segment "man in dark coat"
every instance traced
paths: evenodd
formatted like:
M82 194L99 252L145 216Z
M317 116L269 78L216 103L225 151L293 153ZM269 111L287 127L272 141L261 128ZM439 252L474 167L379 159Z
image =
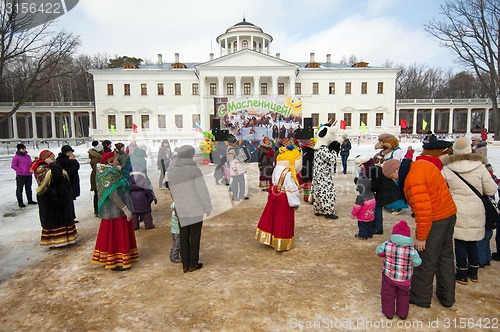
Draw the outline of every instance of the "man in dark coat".
M74 200L80 196L80 181L78 171L80 166L73 153L74 151L70 145L65 145L61 147L61 151L55 161L66 171L68 175L71 188L71 192ZM74 211L74 203L73 206L73 211L74 219L76 219L76 215Z

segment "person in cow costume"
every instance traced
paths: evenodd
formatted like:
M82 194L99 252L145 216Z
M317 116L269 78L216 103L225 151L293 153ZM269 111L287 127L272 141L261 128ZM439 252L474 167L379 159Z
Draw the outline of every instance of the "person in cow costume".
M336 122L332 124L330 120L330 122L320 127L317 136L317 141L314 147L313 170L313 179L312 179L314 195L314 200L313 207L316 216L324 216L329 219L336 219L339 217L335 214L336 202L336 195L333 177L333 167L336 162L336 153L330 148L334 141L339 141L338 132L339 128L336 126Z

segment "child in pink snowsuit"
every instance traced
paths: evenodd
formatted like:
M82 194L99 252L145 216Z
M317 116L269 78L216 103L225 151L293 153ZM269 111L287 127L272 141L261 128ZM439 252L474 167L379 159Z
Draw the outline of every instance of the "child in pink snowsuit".
M382 311L389 320L396 314L402 319L406 319L409 311L409 293L413 268L420 265L422 261L416 249L412 246L413 240L410 236L410 229L406 221L402 220L394 226L390 240L383 243L376 248L376 254L381 257L384 257L382 278L381 297Z

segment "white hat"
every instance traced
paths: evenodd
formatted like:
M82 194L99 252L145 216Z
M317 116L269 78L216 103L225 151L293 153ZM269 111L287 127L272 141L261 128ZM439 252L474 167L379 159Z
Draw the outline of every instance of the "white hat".
M453 154L465 154L472 153L471 147L471 143L469 139L465 137L461 137L456 140L453 145Z
M370 157L363 155L358 155L354 160L355 165L358 166L367 162L370 160Z

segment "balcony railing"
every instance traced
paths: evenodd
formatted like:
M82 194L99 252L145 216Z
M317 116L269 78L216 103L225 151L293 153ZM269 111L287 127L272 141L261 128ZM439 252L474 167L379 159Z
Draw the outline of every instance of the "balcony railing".
M491 100L487 98L483 99L397 99L395 103L400 105L404 104L406 105L411 104L453 104L457 105L472 104L491 104Z
M28 102L24 103L21 107L33 107L31 108L38 107L94 107L94 102L88 101L84 102ZM5 108L6 107L10 108L14 107L16 103L14 102L0 102L0 108Z

